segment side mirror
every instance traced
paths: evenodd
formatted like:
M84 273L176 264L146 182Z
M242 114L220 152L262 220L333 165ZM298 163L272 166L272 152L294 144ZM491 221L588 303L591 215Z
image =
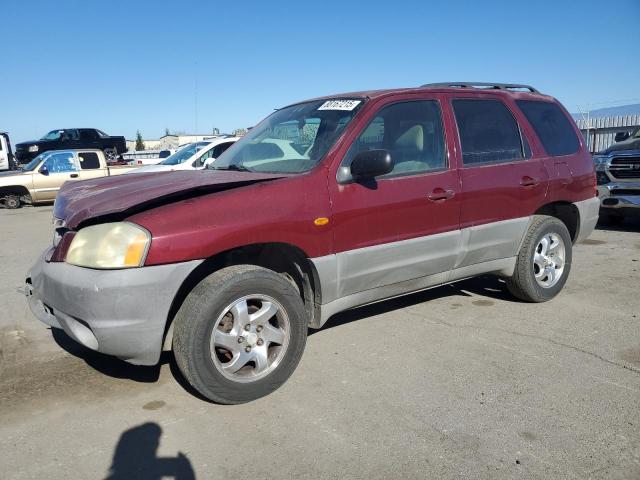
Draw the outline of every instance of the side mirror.
M216 159L215 157L211 157L207 159L206 159L204 163L204 168L206 168L213 163Z
M616 133L614 138L615 142L620 142L625 140L629 138L630 136L629 132L625 132L627 131L623 132L620 132Z
M355 181L367 179L372 179L378 176L384 175L389 173L393 170L395 163L391 156L390 152L382 149L371 150L358 153L353 160L350 167L351 173Z
M39 169L39 173L44 174L42 175L48 176L49 174L49 172L46 166L44 165Z

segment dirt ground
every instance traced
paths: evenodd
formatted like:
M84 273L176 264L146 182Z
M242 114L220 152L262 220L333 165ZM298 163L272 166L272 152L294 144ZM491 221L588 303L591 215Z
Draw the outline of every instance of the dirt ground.
M496 277L482 277L340 314L310 336L302 362L288 383L272 395L246 405L221 407L198 398L182 381L168 353L158 367L135 367L88 350L34 319L18 291L31 264L52 240L51 207L32 207L14 211L0 210L0 467L3 479L136 478L315 478L416 478L557 478L640 479L640 217L615 229L599 228L589 240L575 247L571 276L562 294L549 303L533 305L515 301Z

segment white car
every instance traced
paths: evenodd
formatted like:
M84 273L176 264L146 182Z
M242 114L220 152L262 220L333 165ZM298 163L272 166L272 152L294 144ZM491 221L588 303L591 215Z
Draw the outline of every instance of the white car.
M197 170L204 169L210 164L228 148L240 138L238 137L223 137L215 139L197 142L189 144L180 149L175 153L166 158L157 164L140 167L127 172L127 174L157 172L179 170Z

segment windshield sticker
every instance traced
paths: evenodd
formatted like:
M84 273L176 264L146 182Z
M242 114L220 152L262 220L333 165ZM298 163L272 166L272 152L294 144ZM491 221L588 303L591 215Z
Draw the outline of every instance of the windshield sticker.
M351 111L357 106L361 103L361 100L328 100L321 105L317 110L332 110Z

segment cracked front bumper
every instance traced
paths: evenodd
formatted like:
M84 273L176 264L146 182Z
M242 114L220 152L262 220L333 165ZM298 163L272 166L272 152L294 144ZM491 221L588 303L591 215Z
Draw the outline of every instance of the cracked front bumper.
M200 260L174 264L118 270L95 270L57 262L47 263L44 254L32 268L26 281L25 293L31 310L38 319L50 326L63 329L70 337L87 347L100 352L115 356L132 364L151 365L158 363L162 347L162 342L169 311L174 297L185 279L201 262Z

